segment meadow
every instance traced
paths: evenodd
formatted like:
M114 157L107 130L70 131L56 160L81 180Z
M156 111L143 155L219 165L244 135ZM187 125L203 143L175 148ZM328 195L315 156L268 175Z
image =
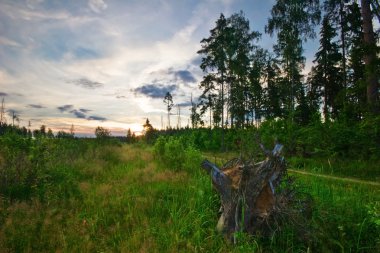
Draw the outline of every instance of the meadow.
M181 142L174 138L165 142L158 140L154 146L141 143L127 144L111 141L71 139L50 139L32 140L39 144L22 143L28 140L13 136L8 140L19 145L6 146L7 139L3 135L0 162L2 182L0 205L0 252L380 252L380 186L295 174L297 187L313 197L312 215L306 236L300 236L290 224L274 232L270 237L241 235L237 245L226 242L215 229L218 220L219 198L213 188L209 177L198 165L205 156L221 165L229 155L214 153L203 153L193 147L183 147L179 153L178 146ZM13 176L12 184L5 185L4 176Z

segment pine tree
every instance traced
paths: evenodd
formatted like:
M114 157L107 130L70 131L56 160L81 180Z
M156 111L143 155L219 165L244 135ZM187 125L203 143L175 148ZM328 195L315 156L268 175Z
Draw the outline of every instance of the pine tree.
M134 137L130 128L127 130L127 132L126 139L127 143L133 143L134 141Z
M223 14L219 18L216 23L216 27L210 31L210 37L201 40L202 48L198 53L203 55L201 67L206 74L199 87L203 90L202 101L209 97L213 99L213 112L214 124L220 121L223 129L226 123L225 116L229 117L231 126L243 127L248 113L248 100L249 82L248 77L250 70L251 61L250 56L254 46L253 41L260 37L260 33L250 31L249 22L244 16L243 12L239 12L226 19ZM210 109L211 103L204 102L202 106L202 112L205 112L206 105Z
M346 40L348 39L347 35L349 28L347 24L348 16L350 14L350 10L346 7L350 0L326 0L324 3L324 9L329 18L332 26L339 35L339 45L341 56L341 66L343 87L345 92L348 86L347 73L348 75L347 56L349 42ZM344 92L343 97L344 103L346 102L346 94Z
M166 105L167 106L168 118L168 128L170 128L170 112L174 104L173 101L172 96L170 92L167 92L165 96L163 101Z
M216 26L210 32L210 37L202 39L201 44L202 49L198 51L198 54L202 55L202 62L200 66L203 72L207 74L204 78L199 87L204 90L204 94L217 92L219 97L221 98L222 109L221 112L221 125L224 130L224 110L225 88L227 53L228 35L227 20L222 13L219 18L216 22ZM224 140L224 134L223 136L222 143Z
M151 143L153 141L155 133L155 129L153 127L150 123L149 119L147 117L145 124L143 126L143 132L145 139L145 140L147 143Z
M262 82L265 76L265 70L268 59L268 52L260 48L256 48L253 53L251 57L251 66L248 75L249 85L246 91L247 101L246 111L247 110L246 124L248 127L249 123L250 118L253 125L253 121L259 122L264 114L264 106L265 98L263 84Z
M347 87L346 96L347 100L345 112L346 117L357 121L361 119L365 113L367 108L366 85L364 80L365 70L363 59L364 50L362 41L363 35L361 24L360 6L354 2L347 6L347 16L346 14L347 31L346 35L347 39L347 53L349 60L347 66L348 75L347 76Z
M199 99L200 99L198 106L199 108L200 106L200 116L205 115L207 110L209 114L209 126L211 130L213 123L213 117L212 117L216 102L217 95L210 93L207 94L207 95L203 93L200 97Z
M373 29L372 18L372 14L370 6L370 0L361 0L361 11L362 21L363 35L364 33L363 40L364 52L363 59L365 63L365 74L367 90L367 101L370 112L377 114L380 114L379 107L379 88L377 56L378 50Z
M252 59L251 54L255 48L256 53L260 51L257 46L252 43L260 38L260 33L250 30L249 20L245 18L243 13L241 12L237 14L233 14L227 21L230 28L231 39L228 47L229 63L228 61L229 84L229 102L228 106L231 119L231 128L236 120L236 127L241 128L243 127L249 112L249 97L252 83L249 82L249 75L252 70L251 66L252 64ZM256 67L255 71L261 72ZM260 59L257 56L257 61Z
M266 83L266 88L264 88L264 97L265 117L271 119L278 117L282 117L282 114L280 98L280 90L278 76L280 76L280 69L278 65L277 61L272 55L268 55L264 68L264 76Z
M344 90L342 76L343 76L340 64L342 57L339 51L339 45L334 40L337 36L336 30L332 26L330 22L331 18L327 13L323 18L320 36L320 46L318 52L316 53L314 62L316 65L312 70L314 73L311 82L312 87L310 91L312 94L309 96L316 99L312 103L318 104L323 101L323 112L325 120L332 118L336 118L341 110L343 102L338 95ZM322 96L323 100L319 101Z
M40 129L40 133L42 137L46 137L46 126L45 125L41 125Z
M46 137L47 135L47 138L51 138L50 139L54 138L54 135L51 129L49 127L48 130Z
M282 85L280 93L282 96L282 108L286 114L290 113L292 115L294 111L296 103L300 104L303 99L304 89L301 78L302 78L301 71L303 69L305 60L302 55L303 49L303 42L315 37L314 27L319 23L320 17L319 0L277 0L271 11L271 16L266 27L266 32L272 35L276 32L277 38L277 43L274 47L274 50L280 59L283 72L283 77L281 81Z

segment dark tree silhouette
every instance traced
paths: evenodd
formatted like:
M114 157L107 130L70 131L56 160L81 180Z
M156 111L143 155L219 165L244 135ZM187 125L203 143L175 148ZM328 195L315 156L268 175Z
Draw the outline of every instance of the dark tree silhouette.
M170 128L170 112L173 106L174 105L172 96L170 92L167 92L165 96L163 101L166 105L168 114L168 128Z

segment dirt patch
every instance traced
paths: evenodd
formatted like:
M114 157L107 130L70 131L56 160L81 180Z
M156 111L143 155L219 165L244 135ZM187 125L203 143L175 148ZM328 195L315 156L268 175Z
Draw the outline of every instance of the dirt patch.
M91 186L90 183L86 182L81 182L79 185L79 190L80 188L81 192L88 192Z
M112 190L113 186L109 184L101 184L97 189L96 191L97 195L110 195L110 194Z
M133 161L137 159L140 159L144 161L152 161L153 159L153 155L151 151L133 146L127 145L123 145L121 148L115 149L115 152L119 153L120 160L127 163Z
M157 172L152 178L152 182L160 182L158 181L165 182L172 182L185 181L188 176L186 172L175 172L166 170L166 171Z

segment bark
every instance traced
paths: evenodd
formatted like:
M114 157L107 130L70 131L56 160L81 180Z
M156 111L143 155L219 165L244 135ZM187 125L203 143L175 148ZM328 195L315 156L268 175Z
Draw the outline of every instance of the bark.
M366 68L367 95L367 102L371 112L377 114L379 113L378 106L378 81L376 65L376 42L373 29L372 19L372 15L370 7L370 0L361 0L362 27L364 35L363 38L363 43L365 47L365 51L364 60Z
M301 197L292 185L293 179L287 176L285 159L281 156L282 145L277 144L272 151L266 150L262 144L260 146L267 158L263 161L255 164L252 160L244 161L239 158L232 159L221 168L219 168L208 160L204 160L200 166L209 173L214 187L220 196L221 202L221 214L217 226L217 230L222 233L227 239L236 243L237 241L236 233L243 232L253 235L265 235L269 236L276 231L281 230L282 225L290 223L299 227L296 230L301 238L308 240L309 233L305 228L308 224L307 219L311 218L310 198Z
M225 164L221 169L207 160L203 161L202 166L210 175L214 186L221 198L221 208L222 212L217 227L218 231L224 233L228 239L232 240L234 233L239 231L253 233L259 229L261 224L272 212L278 206L276 190L286 170L285 161L280 155L282 145L277 145L272 152L267 152L268 159L262 162L254 164L251 162L244 163L239 159L234 159Z
M344 2L341 0L340 3L340 8L339 12L340 20L341 31L340 29L341 35L340 33L341 38L342 48L342 60L343 78L344 88L344 92L346 92L347 84L346 62L346 51L345 34L346 30L345 32L344 8ZM346 93L344 96L345 103L344 104L346 103Z

